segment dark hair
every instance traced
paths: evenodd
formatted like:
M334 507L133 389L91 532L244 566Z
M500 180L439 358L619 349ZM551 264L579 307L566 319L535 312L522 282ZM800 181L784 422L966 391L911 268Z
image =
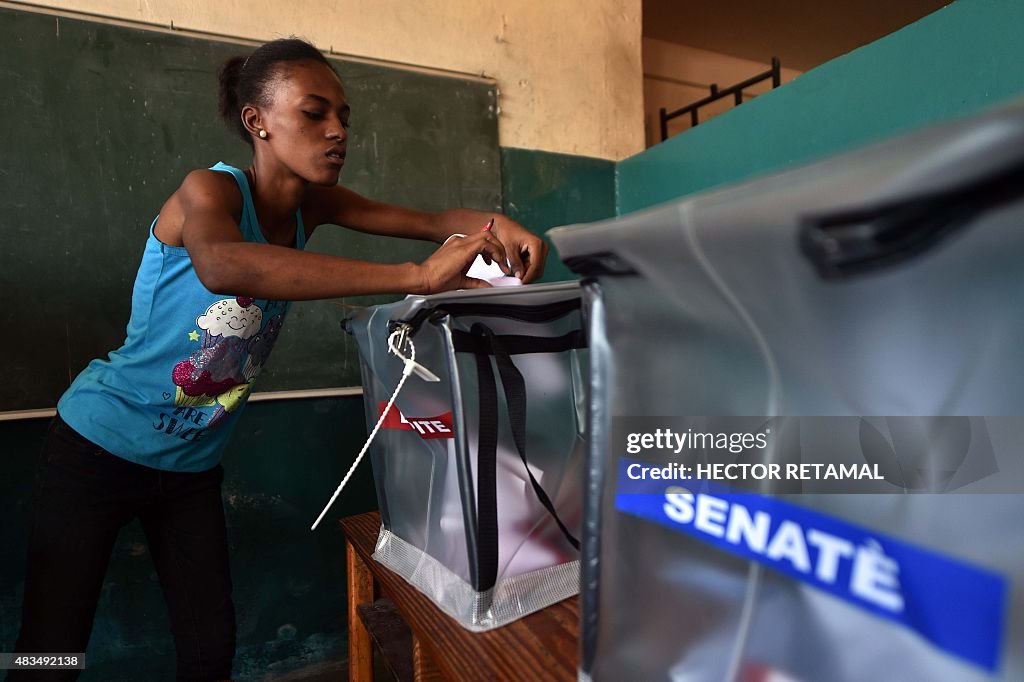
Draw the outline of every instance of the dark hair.
M241 110L246 104L268 105L271 86L279 76L281 63L311 60L322 63L335 70L321 52L308 42L295 38L274 40L258 47L247 57L237 56L229 59L219 68L219 111L228 127L238 133L245 142L252 146L253 142L241 119Z

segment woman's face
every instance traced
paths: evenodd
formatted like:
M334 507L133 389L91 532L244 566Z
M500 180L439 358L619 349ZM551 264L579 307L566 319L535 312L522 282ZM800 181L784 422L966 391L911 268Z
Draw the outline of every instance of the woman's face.
M349 108L342 85L331 68L316 61L302 61L283 65L271 92L271 105L260 109L263 127L268 133L267 139L254 138L255 146L266 145L277 159L293 172L311 183L330 186L337 184L340 171L344 164L347 147Z

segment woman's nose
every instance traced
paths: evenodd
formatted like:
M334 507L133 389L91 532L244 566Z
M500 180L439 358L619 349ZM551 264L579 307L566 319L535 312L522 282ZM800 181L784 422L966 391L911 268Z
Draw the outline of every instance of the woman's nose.
M328 129L327 136L332 139L335 139L339 141L344 141L347 137L347 132L344 126L340 120L334 119Z

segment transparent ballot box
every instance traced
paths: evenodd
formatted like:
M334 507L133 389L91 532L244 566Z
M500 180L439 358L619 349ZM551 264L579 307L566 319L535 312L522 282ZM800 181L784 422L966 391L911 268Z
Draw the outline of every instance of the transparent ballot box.
M411 296L399 302L365 309L346 322L360 351L367 424L371 430L384 415L370 452L383 525L374 558L403 576L469 630L488 630L578 593L578 546L582 509L587 357L578 284L571 282ZM402 377L404 362L389 350L389 341L404 353L414 353L417 370L408 377L390 409L384 411Z
M548 233L565 263L582 275L590 352L589 440L581 585L581 679L606 680L1024 680L1024 428L1024 106L1014 105L797 168L699 194L611 220L557 228Z

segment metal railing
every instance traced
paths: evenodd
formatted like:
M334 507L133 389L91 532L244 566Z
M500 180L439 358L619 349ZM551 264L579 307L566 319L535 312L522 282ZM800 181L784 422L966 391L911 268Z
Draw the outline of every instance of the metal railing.
M660 118L661 140L665 141L668 137L668 122L673 119L690 113L691 127L699 125L699 108L730 96L734 96L736 106L743 103L743 90L771 78L773 90L781 85L781 68L779 59L774 56L771 60L771 68L767 71L724 89L719 89L717 84L711 84L709 96L669 113L665 107L660 108Z

